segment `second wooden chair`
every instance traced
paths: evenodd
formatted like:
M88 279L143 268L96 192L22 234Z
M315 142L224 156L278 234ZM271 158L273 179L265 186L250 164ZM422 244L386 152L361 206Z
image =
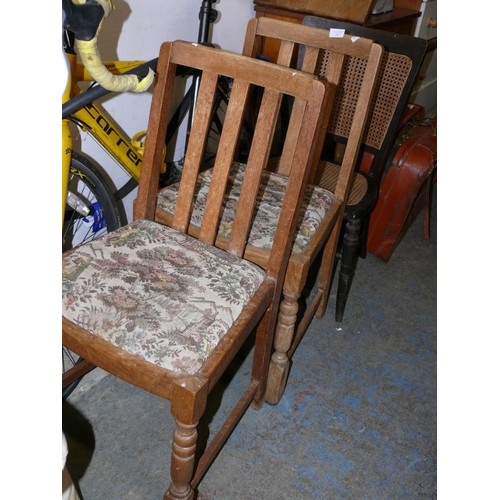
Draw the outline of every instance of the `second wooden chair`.
M356 73L351 76L356 80L358 93L345 105L350 107L351 118L346 135L346 153L339 171L336 190L330 191L311 184L307 188L292 253L288 262L275 338L275 350L272 360L266 396L268 403L277 403L284 389L290 365L288 351L293 340L302 336L324 296L325 288L329 283L337 241L339 227L350 188L355 164L383 51L381 47L369 40L347 36L333 39L323 30L263 17L249 21L243 53L254 58L260 53L262 40L271 39L280 45L278 65L294 67L299 46L305 47L303 71L316 74L318 66L322 66L324 79L335 87L339 86L345 71L344 60L348 57L359 62ZM252 222L245 257L262 266L267 266L278 220L276 214L283 203L283 190L290 178L295 183L290 167L293 149L286 140L276 171L268 173L260 188L256 215ZM231 214L240 196L241 178L244 174L244 166L234 162L222 219L222 230L217 234L216 245L227 249L227 238L225 231L230 229ZM316 295L299 325L296 322L300 299L313 263L323 249L323 264ZM199 213L203 211L207 202L206 185L213 176L212 169L199 176L196 192L196 198L189 231L196 235L200 229ZM156 219L170 226L173 220L172 210L178 195L178 186L172 185L159 192ZM332 110L333 100L324 107L325 118L318 136L318 145L310 176L311 180L315 178L327 122ZM300 131L293 126L294 116L292 112L287 141L295 141Z

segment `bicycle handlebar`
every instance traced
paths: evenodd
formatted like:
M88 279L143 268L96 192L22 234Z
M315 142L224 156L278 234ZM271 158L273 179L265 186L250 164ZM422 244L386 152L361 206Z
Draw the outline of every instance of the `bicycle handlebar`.
M112 91L99 85L94 85L62 105L62 119L67 118L72 114L85 106L91 102L111 92ZM144 77L151 72L155 72L157 65L158 58L155 58L132 69L126 72L123 76L131 76Z
M109 91L122 92L130 91L137 92L144 92L150 87L154 80L155 73L151 68L141 81L136 74L113 75L103 64L98 51L97 42L103 19L112 11L114 7L111 0L63 0L63 7L65 11L67 20L67 28L75 33L75 45L84 65L92 77L100 86Z

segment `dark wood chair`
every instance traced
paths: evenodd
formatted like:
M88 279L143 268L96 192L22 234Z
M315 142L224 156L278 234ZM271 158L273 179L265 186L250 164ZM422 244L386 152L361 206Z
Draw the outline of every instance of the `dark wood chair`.
M163 498L191 499L198 484L240 418L252 402L258 407L263 400L281 291L312 159L323 107L331 88L308 74L254 59L184 42L164 43L161 48L148 128L148 135L133 222L99 239L63 254L63 344L85 359L124 380L171 402L170 408L176 423L171 454L171 483ZM261 178L267 165L273 129L283 94L294 99L291 134L287 144L293 181L284 186L284 201L269 258L262 268L243 258ZM202 70L198 99L171 228L154 221L163 145L178 64ZM251 377L248 387L219 431L211 440L199 460L195 460L198 422L205 411L210 393L255 328L256 336ZM213 246L219 227L225 192L249 91L252 86L263 88L263 95L250 153L242 181L241 193L228 236L227 251ZM231 96L199 232L195 238L187 234L195 187L219 75L233 79Z
M339 244L339 280L336 295L336 321L342 322L350 289L354 278L358 257L366 257L366 246L367 230L370 214L376 204L380 182L385 166L398 133L417 74L427 48L427 42L422 39L409 36L386 32L349 23L315 16L306 16L303 20L303 25L328 30L333 29L344 29L346 34L368 38L384 46L384 57L361 146L361 152L350 196L344 214L344 223ZM342 141L346 134L344 127L350 123L350 119L339 104L328 126L324 161L318 169L319 175L315 182L326 189L334 190L337 182L338 163L343 155ZM350 82L341 83L343 91L342 100L348 101L355 90ZM322 314L327 306L325 301L320 307L318 315ZM328 147L329 141L336 143L336 148ZM328 299L331 280L324 298Z
M318 65L322 65L324 70L323 78L336 87L341 80L343 72L343 62L346 57L357 58L362 62L357 76L358 93L350 102L354 119L346 137L346 153L338 173L340 179L335 190L329 191L310 184L307 188L298 230L292 253L289 260L283 290L283 295L275 336L275 349L272 358L266 395L266 402L277 403L283 392L290 365L287 352L293 338L302 336L314 315L323 294L322 282L328 282L328 275L322 278L315 297L298 325L296 323L300 299L313 263L326 246L324 271L335 252L338 231L331 231L340 223L350 186L378 68L382 57L382 47L368 40L359 39L354 43L350 36L338 39L332 38L324 31L265 17L250 20L245 39L243 54L255 57L261 52L260 47L262 41L271 39L280 46L278 60L279 65L296 67L298 46L306 47L302 71L314 73ZM272 170L267 176L259 194L256 217L253 222L245 257L264 267L268 261L277 221L276 211L283 203L280 186L290 178L290 155L292 150L285 140L284 148L276 162L270 162L267 169ZM172 224L172 208L177 196L177 186L171 185L160 192L156 219L168 225ZM200 226L196 211L204 209L206 199L204 183L213 175L210 170L200 175L196 207L191 222L191 233L196 234ZM243 171L242 166L235 161L231 188L223 217L230 216L232 208L239 196L239 177ZM318 145L310 179L316 176L316 169L326 128L326 118L317 141ZM222 230L217 236L216 245L225 248L228 240ZM330 115L333 103L324 106L325 118ZM290 132L296 135L299 131L295 129ZM292 122L287 130L295 128Z

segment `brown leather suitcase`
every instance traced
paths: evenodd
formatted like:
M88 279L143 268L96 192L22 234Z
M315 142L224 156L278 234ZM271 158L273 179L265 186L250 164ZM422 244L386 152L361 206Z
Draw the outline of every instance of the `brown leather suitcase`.
M437 173L437 116L432 119L406 124L399 137L401 143L382 179L377 203L371 215L368 229L367 248L368 252L375 255L383 260L388 261L407 230L421 210L424 209L424 238L430 238L429 217L431 188Z

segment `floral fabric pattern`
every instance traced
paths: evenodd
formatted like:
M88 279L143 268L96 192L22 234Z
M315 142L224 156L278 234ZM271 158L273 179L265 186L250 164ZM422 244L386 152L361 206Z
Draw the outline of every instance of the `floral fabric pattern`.
M170 228L150 221L136 221L88 244L63 254L63 316L92 333L133 354L165 368L184 374L195 374L239 315L244 305L264 280L265 272L257 266Z
M284 198L288 178L274 173L264 172L257 200L257 208L250 232L248 243L256 248L271 249L276 230L278 217ZM327 190L316 186L308 185L305 192L304 199L299 218L297 233L292 252L296 254L303 252L309 243L334 201L334 194ZM232 166L218 236L224 238L229 238L232 224L241 190L246 164L234 162ZM201 226L202 216L207 199L212 170L207 170L198 176L191 222L195 226ZM158 208L170 213L174 212L179 184L175 183L161 190L158 195Z

